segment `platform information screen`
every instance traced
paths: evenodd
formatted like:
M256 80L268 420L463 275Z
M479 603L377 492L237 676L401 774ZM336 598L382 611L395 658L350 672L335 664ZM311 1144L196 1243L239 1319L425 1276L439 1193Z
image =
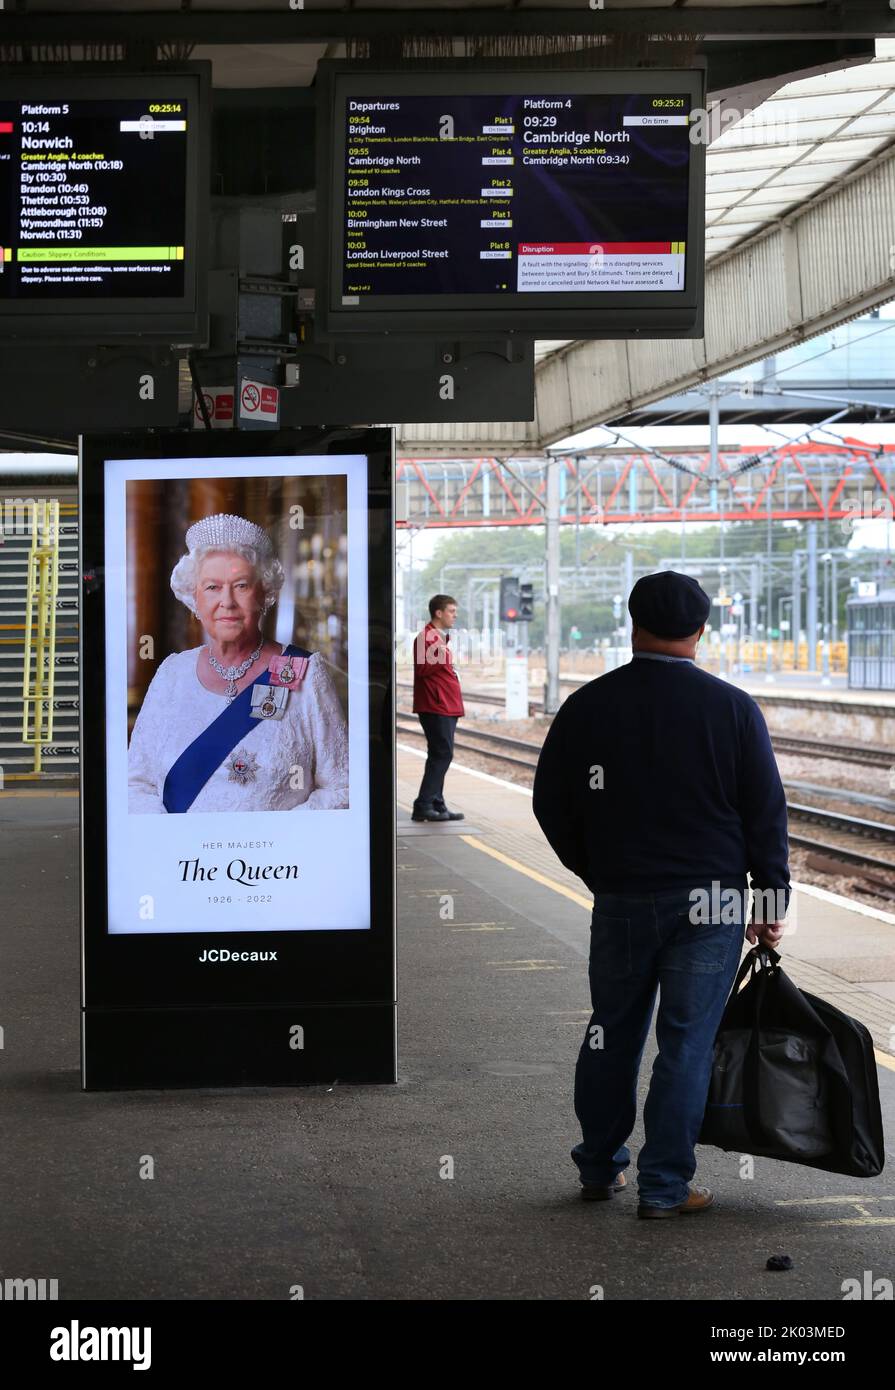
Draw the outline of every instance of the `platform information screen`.
M162 103L133 100L80 100L54 103L0 101L0 292L5 298L77 300L86 296L182 295L186 225L186 135L190 113L187 99Z
M682 96L612 97L579 94L567 97L525 96L464 98L452 103L453 134L445 140L437 133L444 99L424 96L387 101L348 100L346 117L344 296L420 293L608 292L622 290L682 290L685 269L689 151L687 103Z
M527 308L609 309L618 304L679 304L694 287L701 257L701 236L694 237L694 179L702 156L690 139L690 121L697 97L693 74L529 74L492 82L491 90L469 92L483 78L457 74L451 90L396 76L391 85L344 73L335 75L333 108L333 250L330 307L341 327L377 310L407 311L421 305L503 311L506 324Z
M34 332L52 314L65 336L97 315L120 315L119 332L152 328L155 315L194 309L200 241L198 234L201 102L196 76L152 78L20 79L0 86L0 329L30 325Z

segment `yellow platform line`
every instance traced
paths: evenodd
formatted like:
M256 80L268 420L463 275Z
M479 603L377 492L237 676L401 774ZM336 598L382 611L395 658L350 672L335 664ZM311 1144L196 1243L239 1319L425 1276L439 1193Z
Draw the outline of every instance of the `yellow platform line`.
M593 901L547 877L516 860L489 846L475 836L463 835L459 837L466 843L540 884L553 890L591 912L593 908Z
M592 901L531 868L493 848L474 836L463 834L460 838L466 843L545 887L549 888L590 911L594 908ZM874 1055L878 1064L895 1072L895 1057L874 1047Z
M469 835L461 835L460 838L466 843L525 876L556 892L590 911L594 908L592 901L518 861L489 846L477 837ZM895 1056L874 1047L874 1055L878 1064L895 1072ZM401 809L410 811L410 808L399 802Z
M0 791L0 803L4 798L39 797L76 797L80 794L77 790L47 788L45 789L21 789Z

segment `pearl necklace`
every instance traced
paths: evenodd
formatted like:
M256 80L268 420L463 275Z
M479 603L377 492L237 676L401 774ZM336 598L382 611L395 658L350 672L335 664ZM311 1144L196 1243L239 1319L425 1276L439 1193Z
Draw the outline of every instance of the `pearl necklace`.
M227 694L228 702L232 702L236 698L237 692L237 683L246 673L258 658L262 650L264 638L254 652L238 666L223 667L217 660L209 648L207 648L209 661L213 669L225 680L229 682Z

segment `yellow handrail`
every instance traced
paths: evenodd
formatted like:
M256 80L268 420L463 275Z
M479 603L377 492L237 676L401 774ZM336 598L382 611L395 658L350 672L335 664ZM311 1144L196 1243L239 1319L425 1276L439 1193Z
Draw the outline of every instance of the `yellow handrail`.
M43 748L52 742L56 643L56 613L59 579L59 501L42 499L28 502L31 533L26 595L22 698L23 702L22 742L34 746L33 773L41 773Z

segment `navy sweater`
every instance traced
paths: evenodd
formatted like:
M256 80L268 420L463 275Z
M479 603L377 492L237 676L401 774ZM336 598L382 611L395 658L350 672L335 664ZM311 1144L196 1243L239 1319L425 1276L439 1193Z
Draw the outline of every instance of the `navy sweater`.
M534 783L533 811L543 831L561 861L595 892L642 893L706 885L744 883L748 871L753 888L783 890L788 904L790 888L785 797L765 721L751 695L687 662L634 657L629 663L581 687L566 700L554 718L540 755Z

